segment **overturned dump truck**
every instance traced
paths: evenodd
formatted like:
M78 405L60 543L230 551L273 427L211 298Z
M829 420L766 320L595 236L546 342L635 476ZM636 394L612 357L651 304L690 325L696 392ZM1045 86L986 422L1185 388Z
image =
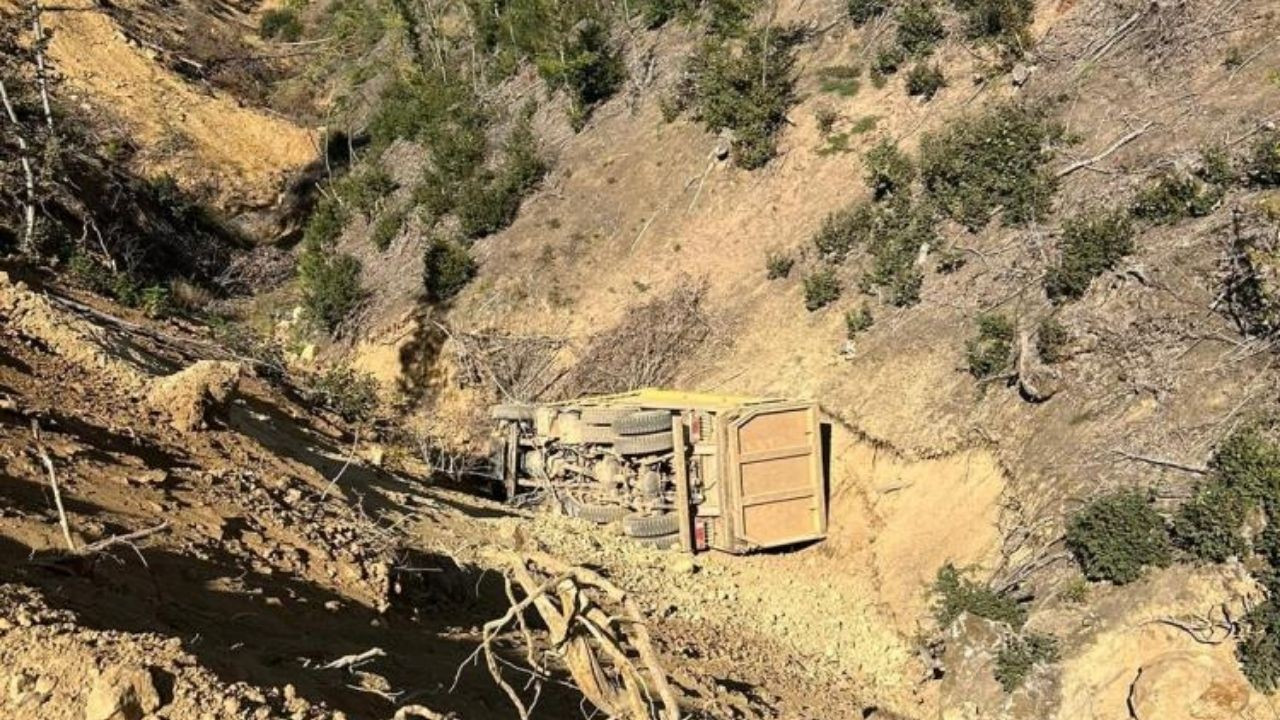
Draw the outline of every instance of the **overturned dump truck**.
M735 554L814 541L826 537L827 507L823 437L815 403L649 389L543 405L494 405L493 468L510 498L537 492L569 514L602 525L615 525L636 541L659 548L678 547L691 552L714 549Z

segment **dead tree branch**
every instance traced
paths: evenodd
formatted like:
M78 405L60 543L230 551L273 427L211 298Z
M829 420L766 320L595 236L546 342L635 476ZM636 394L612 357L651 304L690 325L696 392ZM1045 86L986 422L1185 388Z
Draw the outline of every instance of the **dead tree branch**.
M1208 468L1184 464L1162 458L1142 455L1137 454L1118 449L1112 451L1122 458L1136 462L1144 463L1161 467L1179 470L1185 472L1203 475L1208 473Z
M50 457L44 447L38 420L32 418L31 425L35 451L46 471L52 489L54 500L59 517L60 526L69 551L73 553L78 552L71 534L69 521L63 503L59 485L54 466Z
M1056 177L1062 178L1080 169L1091 166L1110 156L1122 147L1145 133L1155 124L1151 120L1140 127L1123 136L1103 151L1089 158L1075 162L1063 168L1056 173Z
M481 643L459 668L454 687L464 667L482 656L492 677L515 706L520 719L528 720L542 683L550 679L546 668L536 660L535 640L524 614L534 610L547 630L546 649L562 657L573 680L586 699L608 717L630 720L679 720L679 704L654 649L644 620L633 600L625 592L592 570L570 565L540 553L504 557L511 607L500 617L484 625ZM526 645L525 654L529 667L519 669L529 675L535 698L529 703L502 677L502 667L513 665L498 655L494 647L495 639L515 628ZM516 601L515 586L525 595Z

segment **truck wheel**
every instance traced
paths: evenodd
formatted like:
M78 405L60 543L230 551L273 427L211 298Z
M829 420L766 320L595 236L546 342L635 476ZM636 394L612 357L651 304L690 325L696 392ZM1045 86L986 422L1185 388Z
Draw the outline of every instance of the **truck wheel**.
M677 513L665 513L667 514L645 516L634 514L628 514L622 518L622 525L624 533L629 536L637 538L651 538L679 532L679 517Z
M627 456L655 454L670 451L673 447L673 435L670 431L641 435L618 436L614 444L615 449L619 454Z
M564 509L569 516L586 520L590 522L603 525L616 522L628 515L629 509L620 506L610 505L600 505L588 503L582 503L570 497L565 497L563 501Z
M581 413L581 421L586 425L596 425L611 426L618 419L636 411L632 408L594 407L583 407Z
M678 546L679 542L679 534L672 534L650 537L638 537L632 538L633 542L649 547L660 550L667 550Z
M620 435L641 435L663 431L670 431L672 427L672 413L668 411L656 410L658 411L637 411L618 418L612 424L613 430Z
M610 426L590 425L585 424L581 426L580 432L581 442L584 444L603 444L612 445L619 439L617 435Z
M491 407L490 414L492 419L501 420L526 421L532 421L534 418L534 407L529 405L499 404Z

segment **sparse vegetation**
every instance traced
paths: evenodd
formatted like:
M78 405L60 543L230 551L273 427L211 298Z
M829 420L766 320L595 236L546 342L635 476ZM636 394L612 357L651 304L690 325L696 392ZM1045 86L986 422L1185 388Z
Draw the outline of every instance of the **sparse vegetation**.
M849 339L852 339L872 326L874 321L869 305L865 303L858 308L847 311L845 315L846 332Z
M931 589L935 599L933 611L939 627L946 628L965 612L991 620L1006 623L1016 630L1022 627L1027 617L1027 609L1013 598L1001 594L964 576L955 566L949 563L939 569Z
M1063 222L1060 259L1046 274L1044 283L1049 299L1061 301L1082 297L1094 278L1113 267L1124 257L1133 251L1134 228L1127 214L1119 210L1089 210Z
M302 37L303 27L296 10L291 7L270 8L264 12L259 24L259 34L262 38L272 40L280 40L286 42L296 42Z
M1041 321L1037 328L1036 339L1037 350L1041 360L1048 364L1055 364L1065 359L1065 349L1070 340L1070 335L1065 326L1053 316L1048 316Z
M994 670L994 676L1006 693L1011 693L1021 687L1036 666L1054 663L1059 659L1060 652L1057 639L1051 635L1039 633L1028 633L1007 638L997 655Z
M891 5L890 0L848 0L847 7L848 13L854 24L860 26L871 20L885 13Z
M814 239L814 243L819 253L824 257L835 262L843 261L854 247L870 245L877 224L876 209L868 203L863 202L837 211L826 217Z
M1120 586L1138 579L1145 567L1165 567L1172 561L1172 549L1164 520L1156 511L1143 493L1135 490L1121 490L1092 501L1069 520L1066 537L1066 544L1088 579L1110 581Z
M917 62L908 73L906 77L906 88L908 95L921 97L926 100L932 99L937 92L946 86L946 81L940 66L935 63Z
M872 80L876 87L884 87L885 77L896 73L906 59L904 51L898 45L880 49L876 54L872 67Z
M1280 186L1280 130L1271 130L1260 135L1258 139L1254 142L1252 154L1248 159L1245 170L1248 178L1255 185L1263 187L1275 187Z
M359 424L366 423L372 419L379 406L378 387L377 381L371 376L346 366L332 368L315 378L309 390L309 394L313 402L334 412L350 423Z
M783 251L769 251L766 255L766 275L769 280L783 279L789 276L794 266L795 261L791 254Z
M1223 188L1213 186L1190 174L1170 170L1158 176L1141 191L1135 200L1132 211L1135 217L1158 224L1170 224L1187 217L1200 217L1208 214L1221 199Z
M839 113L832 108L824 105L816 109L814 114L816 123L820 133L826 137L833 131L835 124L839 121L840 117Z
M821 92L832 93L844 97L854 97L860 88L861 67L857 66L838 65L825 67L818 70L819 85Z
M977 335L966 343L966 354L969 372L976 378L982 380L998 376L1008 371L1014 361L1014 350L1015 330L1014 323L1007 317L1000 314L989 313L980 315L976 318Z
M928 55L945 35L945 28L932 0L907 0L898 10L896 17L898 22L897 37L897 45L909 55L918 56Z
M883 139L866 154L864 162L866 168L865 181L876 199L881 199L896 192L908 191L916 176L916 167L911 158L899 149L896 143L888 139Z
M1063 128L1039 110L1018 104L1005 103L994 106L979 114L963 117L952 122L939 132L928 134L922 140L920 153L921 175L926 188L947 215L974 230L984 226L1000 209L1007 224L1023 224L1046 213L1057 187L1056 177L1045 167L1050 155L1049 146L1061 137Z
M839 299L841 292L840 284L833 268L825 267L814 271L805 277L803 281L803 289L806 309L812 312L822 308Z
M1030 42L1028 31L1034 16L1035 0L952 0L954 7L965 15L965 32L972 39L988 39L998 42L1011 54L1021 55Z

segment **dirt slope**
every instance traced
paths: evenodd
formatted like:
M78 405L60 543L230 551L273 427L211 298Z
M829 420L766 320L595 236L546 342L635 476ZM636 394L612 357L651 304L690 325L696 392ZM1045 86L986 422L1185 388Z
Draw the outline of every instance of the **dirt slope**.
M67 101L76 106L100 128L107 128L115 143L138 151L126 160L141 177L173 176L183 190L207 198L227 214L274 205L287 181L317 156L315 133L277 115L243 105L236 97L205 85L196 85L156 62L156 52L127 37L101 5L87 0L73 0L42 16L49 39L48 58ZM22 3L5 0L0 3L0 11L19 13Z

